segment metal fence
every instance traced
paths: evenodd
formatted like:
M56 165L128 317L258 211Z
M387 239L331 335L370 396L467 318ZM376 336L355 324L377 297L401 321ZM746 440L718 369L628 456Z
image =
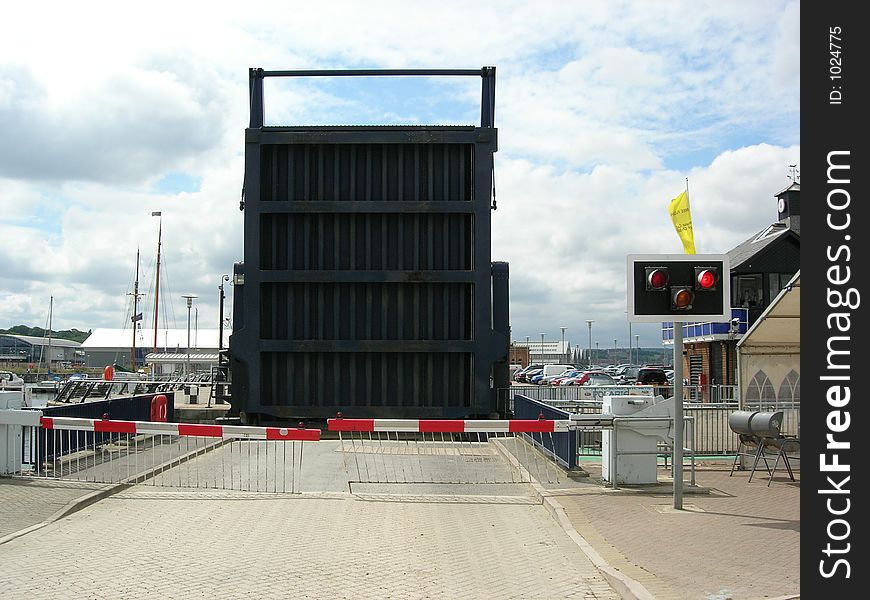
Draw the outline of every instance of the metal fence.
M431 420L409 419L328 419L328 430L339 435L350 490L353 484L442 484L505 485L531 482L533 478L540 482L559 483L560 479L554 451L554 436L561 434L568 435L566 420L540 418L536 412L534 418L511 420Z
M39 417L37 412L30 424L23 426L20 464L12 473L28 477L112 484L144 484L165 487L197 488L282 493L308 492L312 481L324 482L323 474L308 467L303 486L303 453L315 456L315 470L337 465L336 456L340 456L347 478L348 491L356 492L361 484L374 484L379 492L396 488L395 484L413 485L414 493L427 493L426 484L441 486L448 484L455 495L477 494L488 485L501 492L505 487L536 482L560 483L560 470L553 459L553 436L556 431L567 432L567 422L537 419L506 421L330 419L329 427L339 438L311 445L304 442L321 441L320 429L207 425L58 417Z
M604 395L626 393L633 389L643 388L651 391L656 395L661 395L666 398L671 397L675 388L670 386L555 386L518 385L498 390L499 404L499 409L503 411L512 410L512 399L516 393L542 402L559 401L573 401L602 400ZM700 401L714 403L738 401L738 387L733 385L683 385L683 398L685 402L696 402Z
M320 430L185 424L62 417L54 415L41 417L39 426L26 425L22 441L22 471L33 476L105 483L143 483L162 486L231 489L249 491L300 492L303 442L320 440ZM568 418L573 413L602 413L601 402L560 400L542 404L531 399L524 407L520 401L515 408L527 418L505 421L330 419L330 430L339 434L331 453L340 452L349 484L515 484L537 480L558 484L559 470L554 463L570 469L579 455L601 455L601 431L578 428L574 432ZM728 425L728 417L739 407L731 403L685 403L686 443L695 456L735 455L739 441ZM740 407L748 410L783 411L782 434L799 436L800 404L769 401Z
M738 410L783 411L782 434L800 437L800 403L771 401L764 401L741 404L736 400L717 402L683 402L684 416L692 420L694 427L686 427L684 435L687 445L691 445L698 455L732 455L736 453L739 442L737 435L728 427L728 416ZM500 391L505 397L504 406L512 413L515 409L513 398L516 393L568 413L596 414L602 412L602 399L605 394L629 393L637 386L514 386ZM577 450L579 456L596 456L601 454L601 431L579 431L578 435ZM717 396L733 397L737 386L706 386ZM684 389L684 398L689 398L689 392Z
M320 440L320 430L243 427L56 417L43 417L39 426L25 426L22 437L21 474L30 477L113 484L142 483L155 486L298 493L304 442Z

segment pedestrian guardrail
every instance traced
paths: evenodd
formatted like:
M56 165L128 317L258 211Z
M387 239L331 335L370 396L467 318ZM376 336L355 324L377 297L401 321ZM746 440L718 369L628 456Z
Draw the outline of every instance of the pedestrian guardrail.
M698 455L735 455L739 442L738 436L728 427L728 416L737 409L764 411L779 410L784 412L782 430L784 435L799 436L800 416L800 402L782 402L774 400L707 402L685 400L683 405L685 416L693 419L695 431L685 430L684 439L691 442ZM645 386L528 386L506 388L499 390L503 403L513 414L516 410L514 397L521 395L570 414L601 412L602 399L607 393L626 394ZM578 436L577 451L579 456L596 456L601 454L601 431L581 431ZM708 386L714 396L734 396L736 386ZM506 393L511 393L510 402L506 398Z
M338 434L349 491L362 484L437 484L482 486L531 483L533 479L540 482L559 483L560 474L553 451L553 438L558 431L568 435L569 421L548 419L486 420L339 419L328 419L328 430Z
M320 440L320 429L233 426L61 417L41 417L38 425L25 427L22 446L22 473L33 477L116 484L142 483L167 487L229 489L249 491L298 492L304 442Z
M0 424L7 420L20 428L21 459L16 470L17 475L110 484L143 484L167 487L222 489L262 492L301 493L304 443L322 441L320 429L235 426L41 416L40 411L13 411L0 414ZM322 442L338 446L350 491L358 484L452 484L480 486L540 482L559 483L561 473L552 456L554 432L567 432L568 422L549 419L507 420L431 420L351 419L336 418L328 421L328 430L339 438ZM320 452L320 461L332 451Z

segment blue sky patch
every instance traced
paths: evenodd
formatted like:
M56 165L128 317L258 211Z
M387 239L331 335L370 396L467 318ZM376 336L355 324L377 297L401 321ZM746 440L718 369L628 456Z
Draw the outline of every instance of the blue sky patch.
M183 172L173 172L164 176L155 186L156 191L169 194L173 194L185 192L190 193L196 192L200 190L202 179Z

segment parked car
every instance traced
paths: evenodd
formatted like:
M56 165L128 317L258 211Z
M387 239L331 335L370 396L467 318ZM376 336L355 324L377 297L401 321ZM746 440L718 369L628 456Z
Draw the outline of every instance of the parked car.
M559 386L563 380L571 378L577 377L585 371L578 369L570 369L557 376L549 379L548 383L552 386Z
M628 366L616 374L615 377L620 385L635 385L640 368L641 367L633 366Z
M544 375L546 376L557 375L567 370L576 369L575 365L567 364L545 364L543 367Z
M583 373L576 377L565 380L562 385L616 385L616 379L603 371L589 371Z
M640 385L669 386L669 381L664 369L656 367L644 367L639 369L636 378L635 384Z
M543 369L541 369L537 374L533 375L529 378L528 382L532 384L539 385L544 376Z
M527 372L523 375L522 381L528 383L533 383L533 379L536 377L542 377L543 368L537 368L539 369L534 369Z
M531 364L526 367L520 370L514 374L514 380L520 382L526 382L528 373L534 370L541 369L543 366L543 364Z
M591 373L587 374L587 380L582 382L581 385L617 385L616 379L606 373L600 372L598 373Z

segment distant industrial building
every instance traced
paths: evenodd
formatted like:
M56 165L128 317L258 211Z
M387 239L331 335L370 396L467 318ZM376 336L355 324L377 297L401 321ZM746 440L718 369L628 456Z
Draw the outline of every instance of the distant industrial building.
M157 347L154 346L154 330L137 330L135 343L136 361L136 369L148 366L155 375L176 373L186 370L189 363L191 371L207 370L212 366L217 365L220 329L199 329L189 331L190 343L188 347L188 329L157 329ZM134 343L132 330L116 329L95 329L82 345L87 366L94 367L102 367L115 364L127 368L132 365L131 359ZM226 348L230 331L224 330L222 347Z
M570 356L571 348L570 342L550 341L541 342L533 341L514 341L513 344L518 359L523 348L527 353L526 360L532 363L551 364L563 364L567 363ZM522 360L517 360L515 364L522 364Z
M81 350L81 343L69 340L43 337L8 334L0 334L0 363L26 363L36 366L40 364L47 365L50 361L52 365L65 364L81 364L84 360L84 356Z
M513 342L509 348L509 361L510 365L517 365L522 368L527 367L530 363L530 349L525 346L519 346L514 343Z

